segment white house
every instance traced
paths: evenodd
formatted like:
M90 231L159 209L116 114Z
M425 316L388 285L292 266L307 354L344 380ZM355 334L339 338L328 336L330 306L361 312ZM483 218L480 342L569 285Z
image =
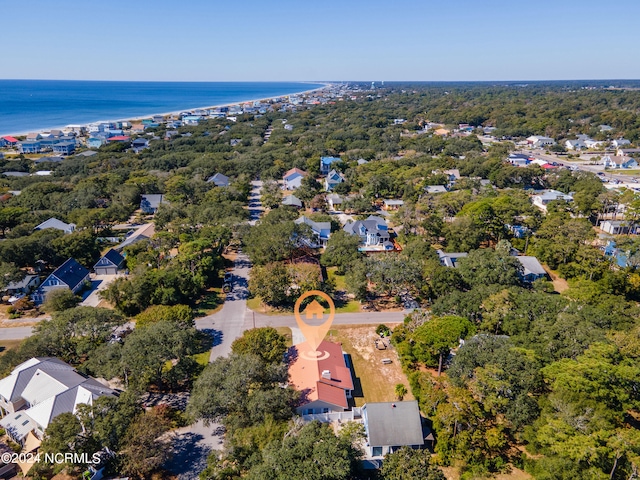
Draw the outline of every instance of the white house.
M285 190L294 190L301 187L301 182L303 178L307 176L307 172L297 168L292 168L283 175L283 185Z
M616 235L637 234L638 228L630 226L628 221L616 220L605 220L601 222L600 227L601 230L612 235Z
M30 359L19 365L6 377L0 380L0 411L3 417L0 424L15 441L22 443L31 432L40 440L50 422L58 415L64 413L75 413L79 404L91 404L101 396L114 396L115 392L94 379L77 373L73 367L56 358L42 357Z
M543 136L539 136L531 136L527 138L527 143L531 145L532 147L537 148L542 148L546 146L550 146L556 144L555 140L549 137Z
M586 149L587 147L584 141L580 139L576 139L574 140L566 140L564 146L569 150L579 150Z
M600 164L607 168L613 169L624 168L629 169L638 167L638 163L635 159L625 156L618 156L606 155L601 159Z
M623 138L619 138L612 141L612 146L616 148L622 147L623 146L628 145L631 143L630 141Z
M573 197L569 194L565 194L556 190L545 190L536 195L532 196L532 201L534 205L544 211L547 211L547 206L550 202L554 201L558 201L573 202Z

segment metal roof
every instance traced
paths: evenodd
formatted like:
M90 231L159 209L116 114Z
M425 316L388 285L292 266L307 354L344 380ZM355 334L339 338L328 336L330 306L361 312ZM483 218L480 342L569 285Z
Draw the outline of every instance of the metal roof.
M363 413L369 446L373 447L382 446L399 446L424 445L424 440L418 403L415 401L395 402L367 403L363 408Z

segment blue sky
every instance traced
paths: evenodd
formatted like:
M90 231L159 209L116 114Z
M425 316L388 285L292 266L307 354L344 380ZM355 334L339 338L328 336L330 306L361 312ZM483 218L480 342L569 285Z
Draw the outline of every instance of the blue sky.
M640 53L636 23L640 13L639 0L509 0L392 0L330 0L326 1L290 0L113 0L98 2L91 0L24 0L9 2L0 0L2 15L0 42L5 54L0 78L201 81L372 80L503 80L640 78Z

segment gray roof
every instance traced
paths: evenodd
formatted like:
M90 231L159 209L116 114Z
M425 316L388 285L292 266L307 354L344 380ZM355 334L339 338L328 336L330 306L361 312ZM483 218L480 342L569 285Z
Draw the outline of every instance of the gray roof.
M92 150L88 150L77 154L74 156L90 157L98 154L97 153L97 152Z
M229 177L226 176L220 173L216 173L216 174L212 176L207 179L207 183L215 183L216 186L229 186Z
M168 203L164 199L162 194L145 194L141 196L141 205L145 203L145 207L152 209L156 209L163 203Z
M437 250L436 252L439 258L442 265L448 267L457 267L457 261L461 258L467 257L469 253L462 252L446 253L441 250Z
M52 217L44 222L43 222L35 227L34 230L43 230L49 228L60 230L66 232L72 232L75 228L75 224L68 224L58 219Z
M447 191L446 187L443 185L430 185L425 188L428 194L429 193L446 193Z
M362 409L366 411L366 427L369 446L373 447L380 446L399 446L424 445L424 439L419 410L417 401L394 402L368 403Z
M322 230L329 230L330 232L331 226L331 222L316 222L310 219L305 216L302 216L294 221L295 224L305 224L309 226L314 232L319 232Z
M367 219L362 221L360 220L346 224L343 228L344 231L353 235L357 235L361 236L360 227L363 226L367 233L377 233L382 238L388 239L389 235L386 222L383 218L372 215L371 214Z
M299 199L293 195L288 195L282 200L282 204L288 206L293 206L301 208L303 205L300 199Z
M31 175L27 172L9 171L5 172L4 172L1 174L5 176L16 177L22 177Z
M532 274L537 275L546 275L546 272L536 257L532 256L518 256L514 258L516 258L522 265L524 269L524 276Z
M33 279L39 277L36 275L26 275L22 280L14 282L10 282L6 287L6 290L14 290L23 289L29 286L30 283Z

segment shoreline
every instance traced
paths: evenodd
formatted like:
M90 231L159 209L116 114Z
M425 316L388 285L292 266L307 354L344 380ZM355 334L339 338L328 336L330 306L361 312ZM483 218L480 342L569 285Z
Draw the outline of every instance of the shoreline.
M296 95L304 95L330 87L334 85L333 83L323 83L322 86L304 91L277 95L256 99L249 99L237 101L230 103L207 106L189 108L162 113L150 113L137 116L117 119L95 120L87 123L73 124L69 124L62 126L56 126L40 128L27 131L20 133L0 133L0 137L7 136L11 136L16 137L21 136L25 136L30 133L39 133L51 130L61 130L66 128L70 125L77 125L86 126L92 123L105 122L125 122L123 121L133 122L140 121L154 115L161 115L164 117L171 115L175 115L187 111L203 109L210 109L234 106L250 102L262 102L276 98L285 97ZM303 84L306 82L299 82Z

